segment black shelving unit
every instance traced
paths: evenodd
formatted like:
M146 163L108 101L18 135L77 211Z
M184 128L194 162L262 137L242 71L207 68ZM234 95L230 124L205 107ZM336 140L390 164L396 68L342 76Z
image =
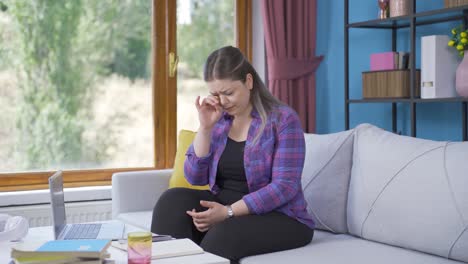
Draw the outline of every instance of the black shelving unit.
M416 39L416 27L423 25L427 25L452 21L462 21L468 26L468 5L458 7L441 9L423 12L416 12L416 0L412 0L410 14L405 16L393 17L386 19L378 19L353 23L349 23L349 0L344 0L344 40L345 88L345 130L350 128L349 116L350 114L350 104L375 103L392 103L392 129L395 134L397 131L397 103L409 103L410 111L411 136L416 137L416 115L417 105L421 103L429 103L438 102L457 103L461 105L462 119L462 137L463 141L468 141L468 123L467 119L468 109L468 98L450 98L422 99L415 96L415 91L420 87L415 85L416 71L415 65ZM397 30L404 28L409 28L410 40L410 98L404 98L361 99L349 99L349 30L352 28L386 29L392 31L392 51L396 51L397 45Z

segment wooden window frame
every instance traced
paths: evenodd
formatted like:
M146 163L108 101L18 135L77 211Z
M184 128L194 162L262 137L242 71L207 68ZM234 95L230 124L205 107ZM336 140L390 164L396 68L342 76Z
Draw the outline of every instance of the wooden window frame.
M235 17L236 33L236 45L243 53L248 59L251 63L253 58L252 51L253 51L252 44L253 43L252 36L252 27L253 29L252 20L253 20L252 13L252 0L236 0L235 7L235 13L236 19Z
M111 184L112 174L118 172L148 170L172 168L176 151L177 137L176 132L177 126L176 122L177 114L177 78L168 76L169 62L169 51L177 54L176 45L176 9L177 1L171 0L153 0L152 31L152 99L154 138L154 150L155 156L154 167L120 168L73 170L64 171L64 187L100 186ZM18 191L44 189L48 189L48 179L54 171L42 171L38 172L0 173L0 192L9 191ZM252 0L235 0L236 44L251 62L252 59Z

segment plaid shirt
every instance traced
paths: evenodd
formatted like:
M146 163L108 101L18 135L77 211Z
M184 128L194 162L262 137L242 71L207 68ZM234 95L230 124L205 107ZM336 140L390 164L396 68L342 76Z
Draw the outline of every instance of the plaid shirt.
M259 113L254 109L251 114L253 118L248 134L244 152L244 164L249 193L242 198L251 213L262 214L275 210L294 218L313 229L314 223L307 211L307 205L302 191L301 178L305 156L305 143L303 131L297 115L292 109L286 106L279 106L269 114L266 125L262 135L254 145L253 141L261 124ZM215 183L218 163L226 145L228 133L232 124L232 117L225 113L215 125L212 131L210 151L207 156L199 158L195 155L193 143L189 148L186 154L187 158L184 165L185 176L192 185L204 185L209 184L211 191L216 194L220 189Z

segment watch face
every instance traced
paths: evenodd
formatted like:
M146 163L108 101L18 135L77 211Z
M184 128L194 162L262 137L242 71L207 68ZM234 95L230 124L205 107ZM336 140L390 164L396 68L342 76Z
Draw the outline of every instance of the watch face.
M232 210L231 206L228 206L227 210L228 208L228 217L230 218L234 216L233 214L233 210Z

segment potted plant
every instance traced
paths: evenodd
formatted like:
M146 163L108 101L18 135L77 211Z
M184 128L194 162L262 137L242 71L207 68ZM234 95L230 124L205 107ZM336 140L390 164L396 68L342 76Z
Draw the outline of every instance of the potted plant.
M451 30L451 39L448 43L448 46L455 48L459 55L459 56L463 58L462 62L459 65L456 72L456 90L459 95L463 97L468 97L468 56L464 56L465 52L468 47L468 29L463 27L465 26L461 25Z

